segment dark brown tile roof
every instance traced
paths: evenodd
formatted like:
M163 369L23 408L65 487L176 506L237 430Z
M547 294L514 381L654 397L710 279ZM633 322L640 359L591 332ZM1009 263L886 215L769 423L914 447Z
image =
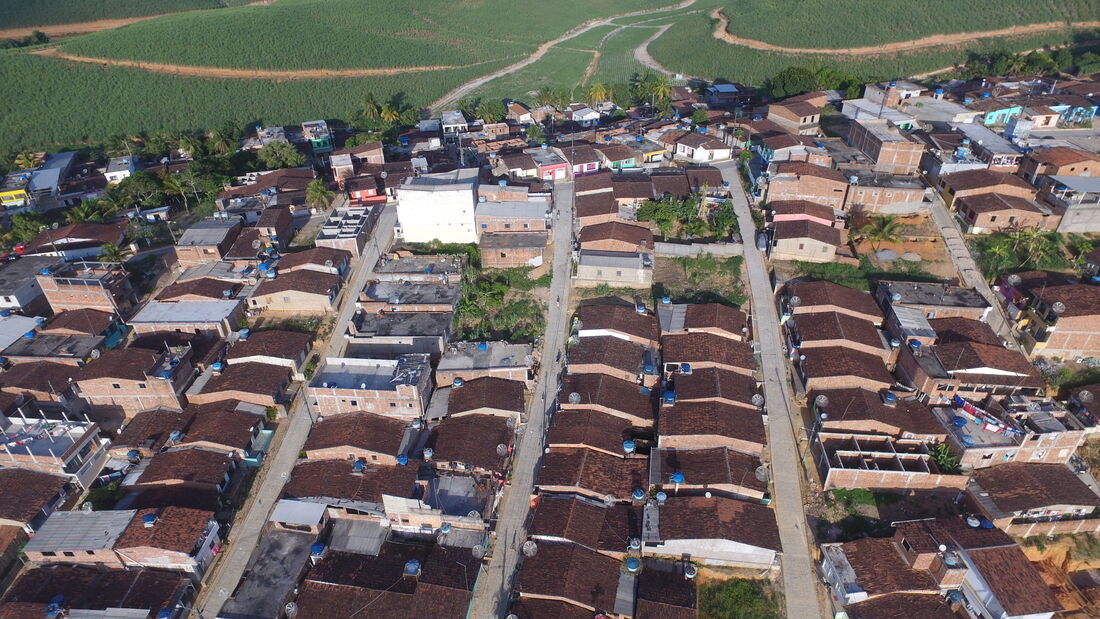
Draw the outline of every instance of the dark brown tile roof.
M537 554L524 560L516 582L516 590L521 593L567 599L603 611L614 610L620 571L619 561L602 554L571 544L543 542L539 544Z
M593 147L604 155L608 160L613 162L622 161L633 159L638 157L638 153L629 147L622 144L609 143L611 144L603 144Z
M448 397L448 413L452 415L482 408L487 408L522 413L525 409L525 401L524 396L525 388L522 382L492 377L483 377L467 381L460 387L452 387Z
M236 294L243 286L239 283L225 281L209 277L203 277L195 279L177 282L164 288L155 298L161 301L169 301L176 300L186 297L195 296L218 300L228 298L223 294L227 290L231 291L231 296Z
M802 117L815 115L820 113L820 109L816 106L808 102L801 100L786 100L781 102L772 104L772 108L784 108L792 113L793 115Z
M840 183L847 184L848 180L842 173L834 169L805 162L785 161L777 163L775 176L793 175L794 176L812 176Z
M0 495L3 499L0 503L0 519L10 520L22 523L29 523L58 493L68 482L67 478L47 473L14 467L2 467L0 471Z
M601 190L609 190L613 187L611 171L601 171L596 173L578 177L574 180L574 189L575 193L593 192Z
M265 228L269 227L277 230L281 228L286 228L292 225L293 216L288 207L268 207L262 211L258 220L256 226L260 228Z
M800 313L792 318L796 326L797 332L803 342L809 342L839 340L849 340L866 346L883 349L883 342L878 330L872 322L849 315L837 312L820 312L816 313Z
M632 423L624 418L592 410L561 410L553 416L547 439L547 445L583 445L605 450L611 453L622 453L623 441L630 439Z
M137 335L131 343L131 348L142 348L152 350L163 350L167 346L183 346L188 345L192 347L192 363L198 366L206 367L220 359L224 351L225 342L222 338L206 334L182 333L164 331Z
M284 274L306 265L313 265L324 266L327 261L331 261L334 267L337 267L345 262L350 262L351 256L350 252L343 250L326 247L316 247L302 251L283 254L277 264L279 271Z
M1012 462L973 471L972 478L998 508L1007 513L1045 508L1060 505L1074 505L1100 507L1100 498L1065 465Z
M684 325L686 329L720 329L738 335L746 336L747 332L742 330L748 327L748 315L739 309L718 303L707 303L703 304L689 304L686 309Z
M307 576L306 580L401 593L411 593L424 584L470 592L477 580L469 571L470 550L466 548L406 543L386 542L382 546L377 556L331 551L315 565ZM420 560L421 572L418 579L403 579L402 575L406 562L411 559Z
M256 362L246 362L244 363L231 363L219 374L212 377L201 390L202 394L216 393L224 391L235 391L273 397L280 395L290 382L291 372L288 367Z
M601 496L610 495L621 500L628 499L636 488L648 489L648 464L646 458L624 458L585 448L555 448L543 457L543 465L538 475L537 485L541 487L579 487Z
M881 321L882 311L869 293L857 290L826 281L800 281L786 283L786 291L789 296L796 296L800 298L802 307L810 307L822 305L831 305L842 308L847 308L855 312L878 317Z
M234 187L224 190L218 194L218 198L225 198L259 196L262 190L274 188L279 192L294 191L304 191L315 176L312 169L298 169L290 168L279 170L259 176L256 183L244 186Z
M579 342L568 350L568 363L574 365L598 364L633 374L640 374L643 368L647 350L645 346L611 336L581 337Z
M598 151L590 144L575 144L567 147L563 146L558 149L562 152L562 156L574 166L581 164L594 163L602 161Z
M157 452L164 446L173 431L178 431L182 433L191 420L193 413L189 411L182 412L166 408L158 408L139 412L126 423L121 433L112 443L112 448L142 448Z
M577 196L575 200L575 211L578 218L594 217L606 215L614 215L618 213L618 206L611 192L596 193Z
M1061 146L1053 146L1055 147L1037 149L1030 152L1028 157L1040 163L1047 164L1059 167L1076 163L1093 162L1100 162L1100 157L1090 152L1079 149Z
M1028 560L1026 556L1018 546L1003 547L972 550L967 553L970 561L981 575L1007 615L1016 616L1056 612L1064 609L1038 571Z
M234 343L226 356L226 360L231 360L256 356L264 356L292 360L297 364L302 362L302 356L310 347L313 338L311 334L274 329L250 332L248 339L239 340Z
M243 228L233 243L225 252L224 258L228 260L257 260L258 255L262 248L262 242L260 239L260 231L254 227Z
M941 318L929 319L929 324L936 333L938 343L963 342L974 342L997 346L1001 345L1001 340L992 329L988 323L970 318L960 317Z
M566 377L561 392L567 399L570 393L578 393L580 400L579 404L605 407L644 420L653 420L655 416L655 401L651 395L643 393L637 384L601 374L571 374Z
M218 491L213 489L204 489L188 488L180 486L167 486L165 487L156 487L143 490L136 494L130 506L133 509L160 508L170 506L175 506L214 512L219 511L223 508Z
M75 381L91 380L105 378L140 381L145 381L148 377L146 373L152 371L160 353L155 351L131 346L124 349L105 350L99 358L94 360L83 368L75 377Z
M972 342L952 342L944 344L937 344L933 349L944 368L956 374L978 374L982 376L991 376L987 373L972 371L984 368L990 368L1006 372L1010 372L1023 376L1011 376L1001 375L1000 379L1008 382L998 384L1009 384L1032 387L1043 387L1045 383L1038 372L1019 351L1007 349L1002 345L991 345ZM996 379L989 377L987 381Z
M1041 214L1045 212L1034 200L1000 193L984 193L976 195L970 195L959 198L959 205L974 213L984 213L1017 210Z
M1044 303L1051 306L1057 302L1062 302L1066 309L1059 315L1061 318L1085 316L1100 316L1100 287L1082 284L1061 285L1051 286L1036 292L1036 296Z
M684 333L666 334L661 337L662 354L665 362L685 363L699 363L708 362L740 368L755 369L756 366L752 351L752 345L746 342L732 341L716 334L695 332L697 333Z
M841 230L809 220L796 220L774 222L774 231L776 240L808 238L837 247L841 245L843 239Z
M254 295L261 295L274 294L286 291L295 291L320 295L328 297L337 290L341 282L341 277L337 274L304 270L296 270L289 273L280 273L276 279L264 279L257 288Z
M937 592L929 593L892 593L846 606L845 611L850 619L909 619L913 617L924 619L957 619L958 615L952 610L951 602Z
M459 462L489 471L503 472L511 455L507 451L503 454L498 453L499 444L511 447L514 437L514 431L509 425L509 419L503 416L484 414L472 414L455 418L447 417L432 429L426 445L434 450L433 458L442 461Z
M63 595L67 607L94 610L103 610L107 608L123 608L150 609L150 617L163 608L169 608L189 580L181 574L150 569L104 570L94 567L73 565L49 565L23 571L4 595L5 606L15 603L47 605L56 595ZM10 615L14 617L43 617L44 613L33 615Z
M693 132L683 136L677 140L677 144L683 144L689 147L694 148L704 147L708 149L715 150L728 149L729 147L722 141L706 134Z
M40 392L61 392L67 389L70 380L80 375L81 368L73 365L43 361L39 362L20 363L0 373L0 390L11 393L21 393L24 389L28 389Z
M579 237L581 245L610 240L618 241L642 248L653 248L653 235L649 228L617 221L589 225L582 228Z
M859 388L815 390L808 395L808 401L812 401L819 395L825 395L828 399L828 404L822 409L828 416L826 423L827 427L857 429L861 421L877 422L897 428L902 432L907 432L919 435L939 435L947 433L938 422L928 406L915 399L899 398L894 406L889 406L884 403L880 392Z
M265 417L257 414L236 409L239 401L230 399L206 404L191 404L186 409L194 415L182 443L207 442L232 448L243 449L249 448L255 430L264 427Z
M722 186L724 179L720 170L711 166L687 166L686 171L690 186L697 189L706 186L712 188L717 188Z
M597 299L585 302L577 311L576 316L581 322L581 330L603 330L614 331L655 342L659 339L660 332L656 317L650 314L640 314L633 305L627 305L620 302L616 299Z
M641 536L642 511L639 506L618 503L608 508L601 502L564 495L540 495L537 506L532 511L528 533L533 536L567 539L593 550L616 552L627 552L630 538Z
M472 594L464 590L438 586L427 583L418 584L412 592L382 591L310 581L301 584L297 601L299 617L339 617L413 619L450 619L466 615Z
M716 402L678 402L672 406L662 407L659 431L661 436L683 436L714 435L738 439L761 445L766 444L767 439L762 415L755 409Z
M679 199L686 199L690 196L692 192L688 177L685 173L680 172L675 174L661 173L651 174L651 181L655 198L660 198L667 195Z
M781 200L768 203L768 209L774 211L776 215L806 215L828 220L833 220L836 216L833 208L817 203L804 200Z
M903 591L938 591L937 584L927 572L912 570L891 538L863 538L840 545L856 576L856 582L871 596Z
M717 398L742 403L747 406L751 406L752 395L759 393L757 382L753 377L737 372L720 368L695 369L689 374L679 374L675 376L674 386L677 399L683 401Z
M648 175L640 174L618 174L613 180L611 184L614 197L617 199L650 199L653 194L652 183Z
M806 357L802 364L803 373L809 378L852 376L891 385L896 381L886 367L881 357L839 346L802 349L800 353Z
M666 483L673 473L683 473L686 483L692 486L706 486L730 484L762 492L767 492L767 483L760 481L755 474L761 463L759 458L723 447L697 449L659 449L651 452L651 458L657 458L651 465L661 483Z
M46 333L52 331L68 331L81 333L89 335L98 335L106 331L115 320L115 316L111 313L93 309L85 308L63 311L56 314L43 325L39 332Z
M199 448L186 448L171 450L158 454L148 461L148 465L141 474L138 483L145 484L178 480L203 484L219 485L230 468L231 459L227 454Z
M520 619L593 619L593 612L568 602L548 599L525 597L520 597L513 602L509 613ZM33 619L39 619L36 615Z
M954 191L978 189L1003 185L1035 190L1034 187L1021 178L1012 174L986 169L964 171L943 175L942 180Z
M776 551L781 550L778 528L773 510L766 505L722 497L683 497L673 496L659 508L659 535L662 540L711 539L730 540Z
M23 253L32 254L41 249L47 251L56 238L59 247L64 247L63 239L90 239L99 244L118 243L123 237L129 221L125 220L120 222L108 224L88 223L79 223L62 226L56 229L42 232L26 245Z
M417 466L413 463L405 466L382 466L368 463L361 473L356 473L351 463L341 460L302 460L294 467L290 479L283 488L283 497L288 498L306 499L324 497L346 501L382 503L382 494L411 499L416 493Z
M326 416L323 421L314 425L304 446L305 451L347 446L395 456L400 455L400 449L409 426L405 421L372 413L360 411L336 415Z
M944 544L966 550L1011 545L1015 544L1012 538L999 529L993 528L970 527L963 516L951 516L939 518L907 521L895 523L895 539L905 539L915 553L937 553L939 545Z
M190 554L196 547L205 528L214 517L214 513L180 507L165 507L165 508L139 510L115 543L115 548L124 549L142 547L146 547ZM146 527L143 518L148 515L154 515L157 519L153 527Z
M696 615L697 597L695 581L685 577L680 567L665 561L646 560L637 578L636 609L633 619L695 619Z

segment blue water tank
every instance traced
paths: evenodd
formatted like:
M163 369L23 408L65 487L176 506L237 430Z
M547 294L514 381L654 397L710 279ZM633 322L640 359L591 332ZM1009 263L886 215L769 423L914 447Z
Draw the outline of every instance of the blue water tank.
M181 431L177 430L173 430L169 436L169 440L174 442L179 441L182 436Z
M503 179L502 179L498 181L498 186L501 187L506 187L507 185L507 180Z
M909 341L909 345L912 351L915 352L919 351L922 345L920 341L914 339Z
M642 136L638 136L634 139L639 143L644 142L644 138Z
M149 514L145 514L142 518L143 524L146 526L151 526L155 524L157 520L157 516L151 513Z
M402 454L397 457L397 462L398 464L403 466L408 464L409 460L407 456L404 454Z
M41 275L47 276L51 275L51 273L50 269L46 268L47 269L42 269L40 272Z
M897 401L897 395L891 392L884 392L882 395L882 399L885 404L890 405L895 405Z
M642 501L645 497L645 491L639 488L634 490L632 494L632 498L636 501Z
M410 141L409 137L405 136L400 136L399 140L402 146L409 146L410 142Z
M224 369L225 365L223 362L216 362L211 365L212 370L216 372L220 372Z
M963 433L960 437L963 445L967 447L971 447L975 445L975 440L971 435Z
M948 592L948 596L951 602L956 603L963 602L965 598L961 591L957 590L952 590Z
M169 619L171 616L172 610L167 608L160 610L157 614L157 619Z
M692 370L691 365L688 363L682 363L680 367L680 369L681 373L690 374Z
M1 310L0 311L0 317L4 317L4 318L12 316L11 315L11 310L9 309L3 309Z
M641 561L636 557L628 557L625 562L626 568L629 572L634 573L639 571L641 567Z
M660 504L664 504L667 500L668 496L665 492L661 491L656 494L656 498L658 503Z
M419 560L411 559L406 562L404 570L404 574L414 576L420 576L421 565Z
M651 391L652 390L648 387L642 386L639 390L642 395L646 395L646 396L650 395Z
M462 387L464 384L464 380L461 378L457 377L453 379L452 384L453 387Z
M357 473L362 473L365 467L365 462L361 460L356 460L353 465L353 471Z
M982 99L987 99L991 97L991 93L989 92L983 92L981 96Z
M635 441L631 440L624 440L623 443L623 449L625 453L633 453L636 449L636 445Z
M889 87L892 88L896 87L896 81L891 80L889 83Z
M127 452L127 460L136 460L140 458L140 453L137 449L132 449Z
M47 321L45 317L40 316L35 318L35 321L37 325L44 325Z
M665 404L671 404L675 403L676 397L674 390L666 390L663 394L662 399Z
M952 417L952 423L955 427L960 428L965 427L967 423L967 419L957 415Z
M316 542L311 545L310 549L311 555L318 555L322 554L325 548L325 544L321 542Z
M267 263L263 263L259 264L258 269L260 272L264 272L268 271L269 267Z
M480 342L478 345L478 350L483 351L487 350L488 346L487 342Z
M980 518L981 528L986 529L994 529L995 527L994 523L986 518L982 517Z
M674 472L671 477L672 483L676 484L680 484L684 483L685 479L683 473L679 472Z
M163 370L162 370L158 373L158 377L162 379L170 379L172 375L172 374L171 370L167 369Z
M661 301L663 304L667 304L671 303L671 297L666 295L662 297Z
M651 363L646 363L643 368L644 374L651 375L655 373L656 369L655 365Z
M938 96L942 96L944 93L944 89L942 88L938 88L935 90L935 94Z
M245 340L249 337L250 333L250 329L244 328L239 330L238 334L240 339Z

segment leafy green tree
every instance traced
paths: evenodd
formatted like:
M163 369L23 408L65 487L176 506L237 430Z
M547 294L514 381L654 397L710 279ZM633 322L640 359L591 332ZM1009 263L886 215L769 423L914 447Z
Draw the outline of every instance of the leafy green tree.
M186 132L179 135L177 141L179 149L184 152L192 159L203 156L206 145L201 137L191 132Z
M1063 71L1067 71L1073 67L1074 61L1073 53L1066 47L1056 49L1052 56L1052 61L1059 70Z
M258 160L268 169L294 168L303 166L306 162L306 157L290 144L285 142L272 142L260 149L258 153Z
M481 102L477 107L476 112L476 116L488 123L492 123L499 122L507 114L502 102L498 100Z
M528 126L526 130L526 139L530 142L541 142L544 138L544 132L542 128L537 122Z
M731 235L737 231L738 223L738 219L736 215L732 204L729 200L725 200L714 211L711 217L711 225L718 234L725 236Z
M608 89L602 82L595 82L590 85L587 92L589 104L590 103L594 105L607 100L608 96Z
M377 100L372 92L367 92L364 98L362 114L369 119L376 119L380 118L381 108Z
M382 105L379 115L380 119L390 123L397 122L400 118L400 112L391 102L387 102Z
M859 234L864 238L869 241L873 252L877 250L880 243L896 242L900 240L900 236L902 223L894 216L885 215L887 216L877 216L859 229Z
M766 88L773 98L779 99L812 91L817 89L818 79L812 71L803 67L787 67L766 82Z
M210 151L214 153L226 153L235 150L239 142L239 132L235 128L228 126L211 131L208 140L208 146Z
M951 454L949 447L946 443L940 443L929 450L929 454L942 473L947 474L957 474L961 472L961 468L959 458Z
M87 199L65 212L65 220L68 224L89 222L96 223L101 223L106 219L117 211L109 200L101 199Z
M101 246L98 257L99 261L108 262L124 263L126 258L122 249L117 244L109 243Z
M128 198L129 205L136 204L152 207L162 206L163 202L163 195L159 181L155 175L145 171L132 174L118 183L116 191Z
M696 109L692 114L692 122L697 125L706 124L708 120L707 110L703 109Z
M306 194L306 204L313 208L326 209L335 197L335 192L329 189L324 180L318 178L310 182L307 187Z
M23 170L32 169L37 167L42 163L43 157L41 153L39 153L28 151L21 151L15 157L14 162L17 168Z
M29 213L18 213L12 216L10 229L8 233L12 244L25 243L29 242L38 236L43 226L47 225L47 220L42 216Z
M168 173L162 179L162 187L164 192L168 195L178 197L180 205L189 213L187 194L190 188L184 180L179 175L172 173Z

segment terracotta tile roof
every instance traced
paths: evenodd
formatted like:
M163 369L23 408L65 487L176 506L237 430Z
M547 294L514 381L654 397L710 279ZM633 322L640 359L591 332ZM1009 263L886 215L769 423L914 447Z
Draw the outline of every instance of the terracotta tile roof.
M685 577L680 567L665 561L644 560L643 568L637 578L636 607L633 619L696 619L697 596L695 581Z
M654 197L659 198L668 195L678 199L687 199L691 194L691 186L688 178L685 173L678 173L674 174L660 173L660 174L650 174Z
M129 348L108 350L104 351L99 358L86 365L75 377L76 382L105 378L141 381L148 379L147 372L152 371L160 354L156 351L129 346Z
M568 395L576 391L580 397L579 404L587 406L600 406L644 420L653 420L655 416L655 402L650 395L642 393L637 384L601 374L569 374L565 379L561 393Z
M117 608L149 609L152 617L161 609L170 608L189 581L183 574L153 569L103 570L96 567L72 565L51 565L23 571L5 594L5 607L13 604L28 603L46 605L57 595L65 596L65 605L71 608L98 610ZM32 615L10 615L22 619L44 617L44 612Z
M218 193L216 197L225 198L259 196L262 190L274 188L279 192L296 191L304 191L315 176L312 169L298 169L290 168L278 170L259 176L256 183L247 185L229 188Z
M377 556L330 551L312 569L305 580L408 594L425 584L471 592L476 580L469 571L470 550L466 548L408 543L384 542ZM410 559L420 560L421 572L418 579L402 579L405 563Z
M929 324L936 333L937 343L964 342L974 342L997 346L1001 345L1001 340L987 322L963 317L950 317L948 318L937 318L928 320Z
M242 229L237 237L224 254L224 259L229 260L257 260L262 247L260 236L260 231L254 227L247 227ZM258 242L261 246L257 246Z
M1061 318L1085 316L1100 316L1100 287L1083 284L1070 284L1050 286L1036 292L1036 297L1046 304L1051 306L1057 302L1062 302L1065 306L1065 310L1059 315Z
M647 227L616 221L590 225L582 228L579 237L582 248L587 244L609 240L620 241L631 245L649 249L653 248L653 234Z
M872 322L849 315L836 312L821 312L815 313L799 314L792 318L795 323L798 334L803 342L827 341L832 340L848 340L874 348L883 349L883 342L878 330Z
M767 136L762 141L763 145L774 152L782 149L800 146L814 146L815 140L808 136L798 136L788 133L776 133Z
M382 142L376 140L337 150L333 152L333 155L347 154L355 156L364 155L376 155L381 156L383 153L383 146Z
M170 506L175 506L214 512L220 511L223 507L218 491L213 489L200 489L177 486L147 488L137 493L130 507L132 509L160 508Z
M659 430L661 436L690 436L715 435L742 440L761 445L766 444L767 439L762 415L755 409L716 402L679 402L662 408Z
M483 377L467 381L460 387L451 387L448 398L448 413L452 415L482 408L487 408L522 413L525 409L524 386L523 382L491 377Z
M350 252L343 250L326 247L316 247L302 251L283 254L276 265L282 274L286 274L306 265L313 265L324 266L327 261L331 261L334 267L337 267L345 262L350 262L351 256Z
M0 471L0 495L3 499L0 503L0 519L10 520L21 523L28 523L68 484L68 479L62 476L14 467L2 467Z
M646 458L624 458L585 448L555 448L543 457L543 465L538 475L537 485L541 487L576 487L584 489L601 496L610 495L621 500L628 499L636 488L648 489L648 464Z
M659 449L651 452L651 470L655 471L656 479L665 484L674 472L678 472L684 475L685 483L694 486L734 485L762 492L767 492L767 483L760 481L755 474L761 463L758 457L723 447L696 449Z
M913 617L921 617L921 619L957 619L958 615L952 609L951 602L937 592L927 593L892 593L846 606L845 611L850 619L909 619Z
M268 207L263 210L260 215L256 224L257 228L274 228L277 230L281 228L286 228L292 225L293 216L288 207Z
M689 304L686 308L684 325L686 329L720 329L738 335L746 335L747 331L743 332L748 326L748 315L740 309L717 303L705 303L701 304Z
M395 456L400 455L400 449L409 426L405 421L372 413L360 411L336 415L326 416L323 422L314 425L304 446L305 451L309 451L347 446Z
M144 448L156 453L164 446L173 430L182 432L191 421L193 413L189 411L182 412L166 408L157 408L139 412L126 423L121 433L112 443L112 448Z
M904 539L916 553L938 552L938 547L942 544L953 545L964 550L1002 546L1015 544L1014 540L999 529L974 528L967 525L964 516L949 517L899 522L895 524L895 539Z
M592 619L593 612L568 602L541 598L521 597L514 601L511 607L510 614L514 614L518 619Z
M236 409L239 400L224 400L208 404L190 405L186 409L194 414L183 441L184 443L205 442L237 449L246 449L250 447L254 431L264 427L266 418L257 414Z
M679 129L669 129L660 135L656 140L660 143L672 147L674 147L679 139L687 135L690 132Z
M411 593L375 590L309 581L301 585L297 601L300 617L359 617L363 618L448 619L466 615L472 594L463 590L423 583L417 585Z
M1059 167L1076 163L1093 162L1100 162L1100 157L1090 152L1079 149L1062 146L1053 146L1055 147L1036 149L1029 153L1028 157L1040 163Z
M630 438L632 423L624 418L592 410L562 410L554 415L548 432L547 445L584 445L614 453L622 453L622 443Z
M776 240L782 240L808 238L837 247L843 243L843 235L840 229L809 220L796 220L774 222L774 232Z
M881 321L882 311L869 293L857 290L826 281L799 281L786 283L786 291L789 296L798 296L801 301L800 307L806 308L824 305L830 305L842 308L847 308L857 313L878 317Z
M24 250L24 254L33 254L40 250L50 251L49 247L56 241L59 247L65 247L64 239L70 239L77 240L88 239L97 245L119 243L124 237L125 231L128 224L128 219L120 222L108 224L88 223L79 223L62 226L54 230L49 230L42 232L26 245Z
M653 196L652 183L648 175L640 174L620 174L615 176L613 182L611 183L613 194L616 199L649 199Z
M683 136L677 140L677 144L682 144L692 148L698 148L702 147L711 150L716 150L729 149L729 146L720 140L706 134L693 132Z
M899 432L920 435L941 435L947 433L938 422L928 406L915 399L899 398L894 406L889 406L884 403L880 392L859 388L812 390L807 397L807 401L812 401L819 395L825 395L828 399L828 403L823 409L828 415L825 427L857 431L861 428L868 428L861 422L874 422L897 428Z
M52 331L65 331L81 333L89 335L99 335L108 329L115 320L115 316L111 313L88 308L63 311L56 314L43 325L39 332L45 333Z
M786 161L777 163L775 176L811 176L820 178L847 185L848 179L840 172L834 169L805 162L791 161Z
M568 364L576 365L600 364L625 372L633 374L641 374L648 351L645 346L610 336L598 336L596 337L584 337L567 352Z
M156 455L152 458L138 480L142 484L176 480L214 485L221 484L230 468L231 459L227 454L198 448L187 448L167 451Z
M206 334L180 333L168 331L163 331L137 335L131 342L130 348L142 348L152 350L162 350L167 346L179 346L190 345L192 349L192 363L198 366L205 367L220 359L225 347L225 342L222 338Z
M20 363L0 373L0 390L11 393L22 393L24 389L28 389L40 392L63 391L67 388L70 380L80 375L81 368L72 365L42 361L38 362Z
M578 308L576 316L581 322L583 330L602 330L615 331L636 337L657 342L660 334L657 318L650 314L639 314L633 305L626 305L617 299L598 299L586 302Z
M936 583L926 571L913 570L903 558L893 539L887 538L863 538L840 545L855 573L857 583L871 596L903 591L938 591Z
M752 351L752 345L746 342L733 341L715 334L695 332L697 333L684 333L666 334L661 337L662 355L666 362L685 363L697 363L708 362L740 368L755 369L756 366Z
M642 511L639 506L618 503L610 507L596 501L569 496L548 494L539 497L537 505L530 516L529 535L565 539L569 540L593 550L615 552L626 552L630 538L641 536Z
M565 147L566 146L559 147L563 157L573 165L592 163L596 163L602 161L598 150L590 144L578 144Z
M155 298L162 301L171 301L194 296L220 300L227 298L223 293L227 290L231 291L231 296L235 295L242 287L241 283L229 282L209 277L202 277L195 279L173 283L162 290Z
M812 116L820 113L820 109L816 106L810 103L800 99L796 99L792 98L776 103L771 104L773 108L784 108L791 112L794 116Z
M203 511L174 506L157 509L146 509L138 511L131 522L115 542L115 548L123 549L143 547L148 547L190 554L195 549L205 528L214 517L214 512ZM153 527L146 527L143 520L147 515L154 515L157 519Z
M616 215L618 212L618 206L611 192L602 192L576 196L574 207L578 218L594 217L608 215Z
M280 273L276 279L264 279L256 289L254 296L273 294L286 291L294 291L330 297L338 288L341 282L341 277L335 274L304 270L296 270L289 273Z
M202 389L200 393L207 394L228 391L236 391L264 396L278 397L289 383L291 378L291 372L287 367L257 362L247 362L245 363L231 363L219 374L212 377Z
M620 572L619 561L576 545L559 543L540 543L536 555L525 559L519 573L515 588L521 595L525 593L572 600L601 611L614 610Z
M993 192L966 196L959 198L959 208L963 207L974 213L985 213L1015 210L1042 214L1047 213L1035 201L1026 198Z
M384 466L368 463L361 473L356 473L351 463L343 460L301 460L293 469L290 479L283 488L283 498L309 499L322 497L345 501L381 503L383 494L404 498L412 498L418 491L416 462L403 466Z
M804 374L809 378L852 376L886 384L893 384L895 380L886 367L881 357L839 346L829 346L831 347L809 348L800 351L807 358L801 363Z
M1018 546L990 548L969 551L967 556L985 581L1007 615L1016 616L1056 612L1064 609L1036 568L1029 562L1026 556Z
M760 392L757 383L753 377L737 372L720 368L695 369L689 374L677 374L674 379L676 398L681 401L686 401L718 398L751 406L752 396Z
M690 186L697 189L705 186L713 188L723 187L724 179L720 170L711 166L689 166L685 167Z
M805 215L833 221L835 217L835 212L833 208L817 203L804 200L781 200L768 203L768 209L775 211L775 215Z
M722 497L673 497L669 498L665 504L659 507L659 535L662 540L715 539L729 540L776 551L781 549L778 529L774 511L766 505Z
M254 331L250 333L248 339L238 340L230 347L226 359L231 361L237 359L258 356L265 356L291 360L298 364L303 361L302 356L310 347L313 338L312 334L295 332L276 329Z
M576 193L593 192L601 190L609 190L613 187L612 179L612 175L610 171L601 171L596 173L577 177L574 182L574 190Z
M973 371L985 368L996 369L999 373L1010 372L1018 376L1001 375L1000 379L1008 382L999 384L1012 384L1033 387L1044 387L1044 382L1039 373L1028 361L1026 357L1018 351L1007 349L1002 345L991 345L972 342L951 342L934 346L933 351L945 369L956 374L962 373L966 374L973 373L991 377L985 380L995 380L989 373Z
M638 157L638 153L628 146L621 144L610 143L597 145L594 148L610 161L614 162L630 160Z
M489 471L504 472L511 455L506 451L503 455L498 453L498 445L512 446L515 432L509 425L509 419L498 415L480 414L472 414L456 418L448 416L432 429L426 445L434 450L433 458L442 461L459 462Z
M1100 507L1100 498L1064 464L1043 464L1012 462L973 471L972 478L998 508L1007 513L1039 509L1060 505L1070 505Z
M1003 185L1034 190L1036 188L1019 177L1008 173L985 169L963 171L944 175L941 179L954 191L988 188Z

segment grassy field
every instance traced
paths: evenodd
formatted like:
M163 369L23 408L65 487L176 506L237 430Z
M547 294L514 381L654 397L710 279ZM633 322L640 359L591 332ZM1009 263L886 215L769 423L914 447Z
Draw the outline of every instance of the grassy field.
M605 84L620 83L628 83L633 73L644 74L648 70L633 58L634 50L646 40L657 32L656 28L638 27L624 29L609 37L601 51L601 55L595 75L591 81L597 81Z
M595 50L605 36L617 28L609 25L595 27L581 34L562 43L561 47L570 49L583 50Z
M801 0L796 3L786 0L738 0L726 2L725 13L730 19L729 31L736 35L789 47L843 48L914 39L937 34L995 30L1017 25L1063 21L1083 21L1100 19L1100 0L973 0L966 2L947 0Z
M487 99L510 98L530 104L535 104L533 94L544 87L571 89L580 83L593 56L592 52L577 51L573 49L553 48L536 62L514 73L500 77L487 83L476 92L477 96ZM583 89L577 88L573 95L581 98Z
M138 0L0 0L0 28L9 28L76 23L97 20L149 16L199 9L221 8L227 5L242 4L249 0Z

